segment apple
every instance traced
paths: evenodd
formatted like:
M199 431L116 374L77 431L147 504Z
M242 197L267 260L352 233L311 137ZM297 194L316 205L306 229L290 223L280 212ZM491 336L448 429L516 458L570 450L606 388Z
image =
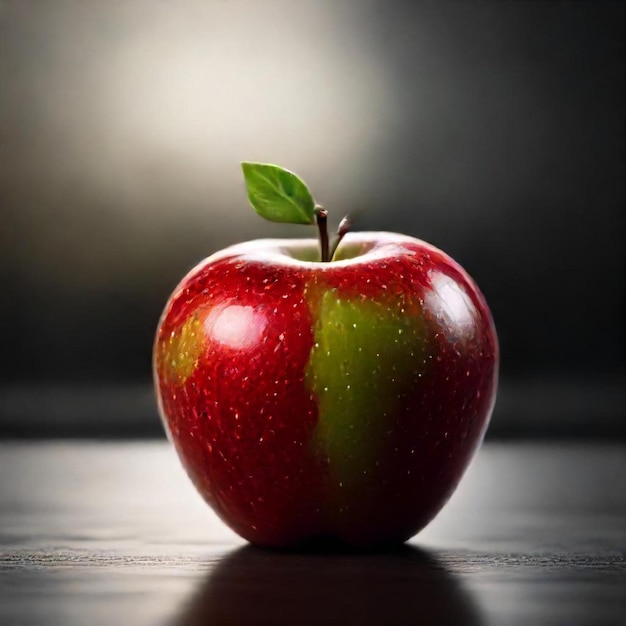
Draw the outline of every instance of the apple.
M496 332L486 301L473 280L452 258L430 244L405 235L382 232L350 233L344 219L333 247L328 244L325 210L314 204L306 186L292 173L269 164L243 164L250 201L261 215L275 220L318 224L321 256L316 239L258 240L231 246L203 260L182 279L167 303L159 323L154 346L153 368L159 409L168 434L194 486L225 523L249 542L268 547L288 547L319 540L368 547L405 542L432 520L450 497L484 436L496 398L499 354Z

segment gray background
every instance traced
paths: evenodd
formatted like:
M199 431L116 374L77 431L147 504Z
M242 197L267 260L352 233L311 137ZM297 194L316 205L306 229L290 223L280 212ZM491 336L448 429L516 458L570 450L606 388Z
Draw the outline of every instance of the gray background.
M149 385L152 338L163 303L183 273L200 259L230 243L259 236L306 236L306 227L285 227L263 222L248 207L239 168L240 160L274 161L301 174L335 221L351 211L358 229L400 231L428 240L451 254L475 277L492 307L502 346L502 389L492 430L497 434L623 436L624 312L624 5L620 2L430 2L185 0L177 3L141 0L102 2L5 1L0 3L0 268L2 343L0 366L0 434L24 436L66 434L160 434Z

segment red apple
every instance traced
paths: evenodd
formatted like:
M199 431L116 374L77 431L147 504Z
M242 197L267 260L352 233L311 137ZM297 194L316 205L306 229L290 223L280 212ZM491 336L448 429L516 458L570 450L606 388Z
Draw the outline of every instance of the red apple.
M187 472L199 492L229 526L247 540L260 545L282 547L317 539L332 539L361 547L402 542L413 536L435 516L453 492L484 435L494 405L498 366L498 344L493 322L485 300L468 274L445 253L422 241L399 234L379 233L347 233L330 262L318 262L316 240L260 240L232 246L207 258L185 276L169 300L159 323L154 350L154 374L160 411L168 433Z

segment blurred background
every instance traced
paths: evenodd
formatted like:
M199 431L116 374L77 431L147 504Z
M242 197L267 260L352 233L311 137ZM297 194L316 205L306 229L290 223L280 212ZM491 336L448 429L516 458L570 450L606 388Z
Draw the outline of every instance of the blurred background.
M181 0L113 0L106 2L3 0L0 4L0 279L1 290L0 436L163 436L151 390L151 347L157 321L168 295L185 272L205 256L229 244L256 237L306 236L306 227L275 225L255 217L248 206L239 167L240 160L275 162L300 173L337 222L347 212L355 213L357 229L401 231L430 241L456 258L477 280L492 307L502 348L501 389L489 436L624 438L624 5L620 2L436 2L353 0Z

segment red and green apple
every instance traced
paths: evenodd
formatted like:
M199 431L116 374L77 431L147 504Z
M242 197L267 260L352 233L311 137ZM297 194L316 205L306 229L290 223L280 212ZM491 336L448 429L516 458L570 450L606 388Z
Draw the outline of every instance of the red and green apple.
M316 540L330 540L356 546L374 546L404 542L423 528L441 509L455 489L485 433L495 401L499 361L496 331L486 301L473 280L453 259L432 245L408 236L383 232L350 233L346 219L340 225L336 239L330 245L326 226L327 212L315 203L306 185L294 174L271 164L243 163L249 200L260 215L272 220L319 225L319 239L259 240L231 246L205 259L182 279L167 303L158 326L154 348L154 376L160 412L168 434L194 486L225 523L251 543L284 548Z

